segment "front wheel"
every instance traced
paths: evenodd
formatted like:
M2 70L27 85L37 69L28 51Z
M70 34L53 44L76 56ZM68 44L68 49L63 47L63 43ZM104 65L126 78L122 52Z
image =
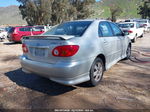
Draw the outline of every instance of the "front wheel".
M102 79L104 71L104 65L103 61L99 58L96 58L91 67L90 74L90 84L93 86L95 86L99 84L99 83Z
M126 51L126 58L124 59L130 59L131 55L131 45L128 45L128 47Z

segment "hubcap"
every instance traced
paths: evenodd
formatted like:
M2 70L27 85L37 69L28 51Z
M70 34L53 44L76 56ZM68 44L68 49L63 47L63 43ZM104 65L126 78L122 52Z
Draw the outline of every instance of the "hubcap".
M103 72L103 68L101 63L99 62L95 64L94 69L93 77L96 82L98 82L101 78Z

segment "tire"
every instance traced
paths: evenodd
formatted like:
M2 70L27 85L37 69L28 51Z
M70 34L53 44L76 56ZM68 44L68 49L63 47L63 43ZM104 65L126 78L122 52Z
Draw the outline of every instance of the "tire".
M104 71L104 65L103 61L99 58L96 58L93 63L90 70L90 84L91 86L95 86L99 84L102 79Z
M133 40L132 38L132 42L135 43L137 39L137 34Z
M140 37L141 38L143 38L143 34L144 35L143 33Z
M126 60L130 59L131 55L131 45L128 45L126 52L126 59L125 57Z

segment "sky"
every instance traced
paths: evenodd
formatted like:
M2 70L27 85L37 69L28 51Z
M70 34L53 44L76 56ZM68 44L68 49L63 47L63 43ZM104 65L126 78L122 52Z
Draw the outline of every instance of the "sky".
M0 0L0 7L6 7L12 5L19 5L19 3L15 0Z
M19 5L19 3L15 0L0 0L0 7L6 7L12 5ZM98 1L100 0L95 0Z

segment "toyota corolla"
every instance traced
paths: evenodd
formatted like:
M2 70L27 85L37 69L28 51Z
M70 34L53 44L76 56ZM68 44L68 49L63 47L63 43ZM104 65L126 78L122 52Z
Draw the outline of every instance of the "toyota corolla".
M23 71L27 73L34 73L50 79L51 80L62 84L69 85L73 85L88 81L89 81L92 86L96 86L101 80L103 76L104 71L109 69L109 68L120 60L125 58L128 59L131 54L131 42L130 40L115 23L104 20L80 20L74 21L65 22L61 24L54 27L45 33L41 35L37 36L27 36L22 39L22 44L23 54L20 58Z

